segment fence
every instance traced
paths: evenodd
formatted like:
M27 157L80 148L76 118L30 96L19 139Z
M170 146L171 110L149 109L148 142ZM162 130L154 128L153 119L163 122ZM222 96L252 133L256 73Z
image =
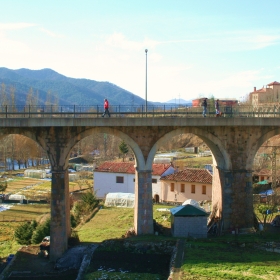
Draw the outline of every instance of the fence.
M89 105L79 106L75 105L69 106L57 106L53 105L37 106L12 106L8 105L0 107L0 118L101 118L104 110L102 105ZM158 117L162 118L167 117L202 117L202 107L195 107L163 105L152 106L150 105L146 107L145 105L140 106L120 105L112 105L110 108L111 117L120 118L131 118L140 117L144 118L149 117ZM243 105L236 105L232 106L220 106L220 109L223 113L222 117L238 118L249 117L280 117L280 106L274 105L261 106ZM215 108L212 106L208 106L207 111L207 117L216 117Z

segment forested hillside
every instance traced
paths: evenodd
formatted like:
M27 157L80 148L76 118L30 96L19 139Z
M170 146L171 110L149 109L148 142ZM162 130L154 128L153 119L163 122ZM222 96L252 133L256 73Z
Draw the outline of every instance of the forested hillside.
M145 105L145 100L134 94L121 88L118 86L108 82L102 82L86 79L77 79L64 76L50 69L34 70L25 69L13 70L1 67L0 71L1 97L4 95L7 96L8 104L11 103L11 93L14 93L16 105L25 105L29 93L31 92L36 98L38 105L44 105L47 100L60 105L94 105L103 104L104 97L110 100L111 105ZM1 105L7 105L2 102L7 98L0 98Z

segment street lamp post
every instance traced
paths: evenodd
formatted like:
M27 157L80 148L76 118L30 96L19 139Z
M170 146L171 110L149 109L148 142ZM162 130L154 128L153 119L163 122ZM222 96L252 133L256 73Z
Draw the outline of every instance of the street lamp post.
M147 112L147 55L148 49L145 49L146 57L146 72L145 87L145 112Z

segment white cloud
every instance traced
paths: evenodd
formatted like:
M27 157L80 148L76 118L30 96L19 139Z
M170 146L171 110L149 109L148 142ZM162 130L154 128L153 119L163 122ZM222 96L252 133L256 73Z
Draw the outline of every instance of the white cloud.
M44 28L40 28L40 32L41 30L44 34L45 33L51 37L57 38L61 38L62 36L55 33L51 31Z
M207 46L211 48L213 46L216 50L237 51L244 51L251 50L262 49L266 47L280 43L280 35L274 35L280 32L275 31L253 30L248 30L244 31L238 31L222 33L214 34L206 40L208 41Z

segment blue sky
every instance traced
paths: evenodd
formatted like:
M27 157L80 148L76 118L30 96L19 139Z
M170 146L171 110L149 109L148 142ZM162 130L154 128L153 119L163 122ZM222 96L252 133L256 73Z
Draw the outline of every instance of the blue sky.
M149 101L166 101L179 98L188 100L204 96L209 97L242 99L255 87L260 88L273 81L280 81L280 22L279 18L280 0L242 0L229 1L225 0L148 0L75 0L0 0L1 5L0 20L0 66L15 69L23 68L34 69L50 68L68 77L92 79L98 81L107 81L117 85L145 99L145 88L146 60L145 49L148 49L147 60L147 95Z

